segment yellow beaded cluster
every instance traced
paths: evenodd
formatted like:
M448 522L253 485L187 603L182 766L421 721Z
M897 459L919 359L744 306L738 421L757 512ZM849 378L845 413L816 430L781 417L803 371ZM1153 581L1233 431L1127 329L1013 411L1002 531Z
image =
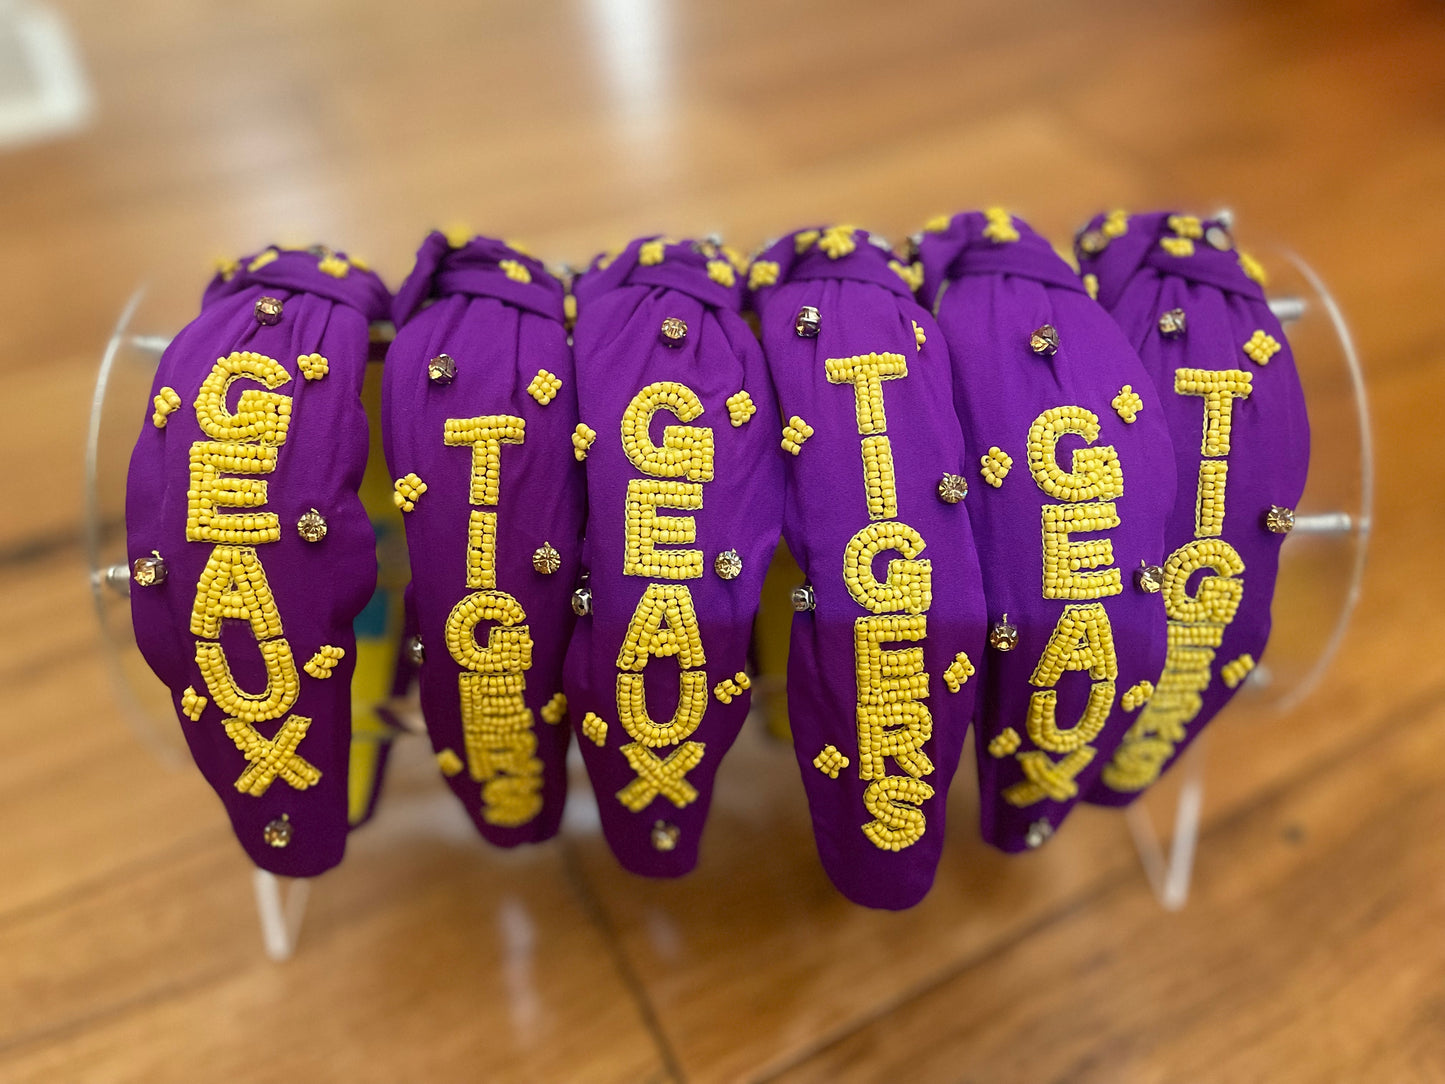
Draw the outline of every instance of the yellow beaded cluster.
M1253 373L1242 370L1211 370L1182 368L1175 371L1174 389L1177 394L1199 396L1204 399L1204 425L1200 453L1205 456L1221 457L1229 455L1233 400L1246 398L1251 394Z
M945 684L949 691L954 693L958 692L967 681L976 671L974 666L965 652L958 652L951 663L945 670L943 676Z
M272 512L227 514L216 511L217 506L254 508L267 502L267 483L264 479L223 477L221 472L232 474L266 474L276 470L277 448L267 445L196 441L189 450L190 484L187 493L187 540L229 543L262 543L280 540L279 516Z
M987 744L988 753L995 758L1002 759L1012 755L1020 747L1022 739L1018 732L1011 727L1006 727Z
M295 789L303 790L319 781L322 773L294 751L310 727L311 719L293 714L285 720L273 739L266 739L250 723L237 719L225 719L224 726L227 734L251 765L234 783L237 791L259 797L264 794L278 776Z
M1101 231L1106 237L1113 239L1125 235L1128 227L1128 212L1123 209L1114 209L1107 214L1101 226Z
M231 383L240 378L255 379L271 390L289 381L291 376L280 363L267 356L247 351L238 351L219 359L202 384L195 403L197 418L203 432L215 441L249 442L278 446L284 443L289 425L292 403L288 396L248 388L240 395L236 414L231 414L225 405Z
M1220 536L1225 514L1225 498L1229 465L1226 459L1214 460L1202 460L1199 465L1196 505L1195 532L1196 537Z
M624 574L674 580L700 578L703 573L702 551L697 549L679 549L657 550L658 545L676 546L691 543L696 539L696 518L661 515L656 511L658 507L688 510L700 509L703 503L702 484L652 478L636 478L629 481L625 509L625 549Z
M864 833L878 848L897 852L917 842L925 832L925 816L917 806L934 796L934 789L922 780L906 776L889 776L871 782L864 795L864 807L875 819L861 827Z
M303 666L303 670L313 678L320 680L329 679L334 668L345 655L345 649L330 645L322 645Z
M588 451L595 440L597 435L595 431L584 423L579 422L571 437L575 459L580 462L587 458Z
M250 261L247 267L248 272L254 272L259 270L279 258L279 252L274 249L268 249L259 254Z
M182 712L193 721L198 721L208 702L207 698L198 694L193 686L189 686L182 692L181 703Z
M225 256L219 256L212 262L216 272L225 281L229 282L235 275L240 268L239 261L231 257Z
M814 429L799 416L793 415L782 431L781 447L786 451L795 456L799 454L801 447L814 433Z
M450 748L445 748L436 754L436 761L441 772L449 778L458 775L464 768L464 763L458 754Z
M926 335L923 328L915 321L912 321L912 325L915 339L916 348L920 351L926 342Z
M293 706L299 694L299 677L289 645L285 639L277 639L258 644L267 677L267 686L263 693L253 696L242 691L236 683L220 643L196 643L195 660L203 678L217 705L227 714L247 723L263 721L280 717Z
M740 427L749 421L756 412L756 407L748 393L744 388L726 399L725 404L729 413L730 421L733 427Z
M1153 683L1147 680L1142 680L1125 691L1121 699L1121 705L1124 711L1131 712L1148 702L1155 692Z
M887 436L870 436L862 438L861 445L866 499L870 519L892 519L898 515L895 470L890 441Z
M870 524L859 530L849 541L844 553L843 578L851 596L871 612L905 611L910 614L921 614L931 606L931 561L915 559L926 545L918 531L904 523L891 521ZM879 581L873 573L873 560L879 553L890 550L897 551L906 559L889 560L886 580Z
M939 233L947 231L950 226L951 220L950 216L946 214L939 214L928 219L924 224L923 228L924 232L933 233Z
M1131 385L1125 384L1117 395L1111 400L1111 404L1118 415L1126 424L1132 424L1143 407L1143 401L1139 394L1134 392Z
M509 280L521 283L530 283L532 279L531 272L525 265L518 261L510 259L501 259L498 265Z
M658 759L647 746L640 743L630 743L620 748L637 777L617 794L617 799L632 812L641 812L659 795L668 799L676 808L683 808L697 799L698 791L683 777L703 759L705 747L703 743L689 741L682 744L665 759Z
M1121 524L1114 502L1099 501L1068 504L1046 504L1041 507L1043 598L1096 599L1122 593L1122 573L1114 566L1112 542L1109 538L1072 542L1069 535L1111 530Z
M607 722L591 711L585 713L581 723L581 729L584 735L597 746L601 747L605 745L608 728Z
M697 395L685 385L675 381L657 381L641 389L628 404L621 418L621 438L623 449L632 463L646 473L663 478L685 477L694 482L710 481L714 476L714 446L712 429L705 426L669 425L664 428L662 447L655 445L649 435L653 416L660 410L667 410L683 422L693 421L703 413L703 405Z
M1253 361L1262 366L1268 364L1273 355L1281 349L1281 345L1278 341L1261 329L1256 329L1251 337L1242 347L1245 354Z
M772 285L777 282L780 271L780 266L776 261L759 260L752 263L749 270L748 285L749 289L753 290Z
M814 767L832 779L837 779L841 770L850 766L850 759L832 744L827 744L812 761Z
M638 257L640 266L654 266L659 264L664 260L665 244L664 239L656 239L643 243L639 248Z
M1227 663L1221 668L1220 673L1222 680L1227 687L1233 689L1238 687L1255 667L1255 661L1251 655L1246 653Z
M1012 465L1012 457L994 445L980 460L982 474L987 484L999 489L1010 470Z
M1237 255L1240 268L1246 276L1263 287L1268 284L1268 276L1264 267L1258 260L1243 250L1239 250Z
M1179 237L1197 240L1203 238L1204 234L1201 222L1196 216L1175 214L1168 217L1167 222L1168 227Z
M566 328L570 331L575 325L577 318L577 300L574 294L569 293L564 296L564 321Z
M877 434L886 431L886 421L882 382L905 378L908 373L905 355L889 352L875 353L849 357L825 359L825 373L830 383L855 385L855 414L859 434Z
M1032 751L1018 754L1017 760L1027 780L1013 785L1003 791L1003 798L1014 806L1022 808L1047 798L1056 801L1067 801L1078 795L1078 785L1073 780L1093 759L1098 750L1086 745L1067 754L1061 761L1054 762L1046 752Z
M520 417L509 415L486 415L470 418L448 418L444 424L444 441L447 446L470 446L472 450L472 463L469 500L474 505L495 506L499 500L501 477L500 465L502 444L523 444L525 439L525 421Z
M985 238L995 243L1006 243L1018 241L1020 236L1013 223L1011 215L1005 209L998 207L992 207L984 210L986 225L982 232Z
M152 421L155 428L162 429L166 427L168 415L179 409L181 405L181 399L175 390L167 386L162 388L153 398L154 411Z
M1061 406L1046 410L1036 418L1029 431L1027 456L1031 474L1041 491L1058 500L1074 502L1116 498L1123 495L1123 477L1118 455L1112 446L1093 446L1075 450L1072 457L1072 470L1066 473L1057 464L1055 452L1058 439L1066 434L1078 435L1091 445L1098 439L1100 430L1097 416L1087 409L1077 406Z
M324 378L329 370L329 362L323 355L316 353L298 356L297 363L304 378L309 381L315 381Z
M1188 257L1194 255L1195 247L1192 239L1180 237L1166 237L1159 240L1160 247L1169 254L1176 257Z
M317 269L321 272L335 278L340 279L346 277L350 269L350 265L346 259L334 253L328 252L318 260Z
M544 368L538 371L527 386L526 391L538 404L544 406L550 403L561 389L563 385L562 380L554 374Z
M540 709L540 714L543 721L551 725L561 724L566 715L567 701L565 693L559 692L552 696L546 704Z
M794 234L795 253L800 255L806 252L819 239L820 231L816 230L804 230Z
M707 267L708 277L714 282L725 287L731 287L735 285L736 279L736 273L732 264L724 259L708 260Z
M889 260L888 267L899 277L912 293L916 293L922 287L923 279L923 269L921 263L916 262L909 264L905 264L897 260Z
M835 260L854 252L857 246L854 226L840 224L825 229L818 240L818 247L831 259Z
M725 679L714 686L713 692L718 701L724 704L728 704L735 698L751 687L751 681L746 673L739 671L731 678Z
M414 509L416 500L426 491L427 487L420 477L413 473L408 474L394 481L393 503L404 512L409 512Z
M1099 281L1096 275L1091 273L1087 273L1082 276L1082 281L1086 292L1090 299L1097 300L1099 291Z

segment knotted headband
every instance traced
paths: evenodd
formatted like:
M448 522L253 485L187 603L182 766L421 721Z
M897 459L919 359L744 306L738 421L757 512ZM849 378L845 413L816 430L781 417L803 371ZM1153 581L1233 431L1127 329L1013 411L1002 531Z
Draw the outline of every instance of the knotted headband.
M933 320L911 295L918 271L893 259L862 231L840 226L794 233L771 247L752 265L749 278L783 418L781 443L788 469L784 535L808 582L797 593L788 664L788 706L795 745L823 867L844 895L867 906L901 909L917 904L931 886L943 843L947 792L972 714L985 629L984 601L965 497L968 454L953 408L948 352Z
M271 248L222 270L205 291L200 315L178 334L162 356L153 387L153 408L132 454L127 489L127 544L133 567L132 613L138 644L149 665L170 688L191 753L227 809L239 842L257 865L278 875L314 876L339 863L345 848L354 618L372 594L377 569L373 531L357 494L367 456L367 419L360 401L370 321L385 318L390 296L376 275L324 247L296 252Z
M1103 769L1151 691L1165 658L1165 613L1157 591L1165 555L1164 523L1173 503L1175 485L1171 443L1159 399L1132 347L1046 240L1004 212L989 210L934 223L920 243L924 296L936 300L936 316L953 365L953 399L972 458L968 477L977 485L970 509L991 622L990 649L982 661L977 751L983 837L1008 852L1038 845L1048 838Z
M569 708L598 801L604 834L623 866L637 873L673 877L694 868L716 772L748 712L750 680L744 669L763 576L777 542L782 508L782 470L776 440L776 407L759 345L739 313L738 262L709 243L673 243L655 239L635 242L613 260L599 258L577 282L576 365L581 420L572 443L585 463L589 504L579 620L566 658L565 682Z
M569 599L579 565L585 494L570 442L578 420L572 356L564 323L564 288L538 261L498 241L477 237L453 249L441 233L431 233L418 252L415 268L397 294L393 315L398 329L384 368L383 420L386 456L405 523L413 575L407 602L421 643L420 688L423 712L441 771L485 838L504 847L555 835L565 805L568 732L560 669L573 622Z
M1164 535L1170 552L1163 568L1163 600L1168 619L1168 658L1153 698L1139 716L1087 798L1102 804L1125 804L1148 786L1231 697L1259 658L1267 642L1280 543L1293 524L1293 510L1303 490L1308 466L1309 436L1305 402L1289 346L1265 299L1260 265L1235 247L1225 223L1166 213L1133 216L1118 212L1095 217L1076 240L1082 272L1137 351L1159 394L1174 446L1178 492Z

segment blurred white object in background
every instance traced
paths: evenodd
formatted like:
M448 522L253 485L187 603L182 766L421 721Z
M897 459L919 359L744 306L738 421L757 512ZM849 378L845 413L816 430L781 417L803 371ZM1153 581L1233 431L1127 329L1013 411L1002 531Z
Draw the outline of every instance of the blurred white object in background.
M20 0L0 0L0 149L61 135L83 127L91 113L91 95L70 34L58 14L46 7L25 3Z

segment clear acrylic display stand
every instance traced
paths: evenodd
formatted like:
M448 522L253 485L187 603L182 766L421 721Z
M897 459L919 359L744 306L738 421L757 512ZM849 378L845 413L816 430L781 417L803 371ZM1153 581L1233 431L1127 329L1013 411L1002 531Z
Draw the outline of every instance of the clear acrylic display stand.
M1308 484L1284 548L1273 610L1275 624L1268 651L1226 711L1230 714L1289 712L1315 688L1337 650L1358 597L1370 525L1373 461L1364 380L1352 342L1337 306L1316 274L1294 254L1276 251L1266 261L1272 272L1271 306L1286 325L1305 391L1315 438ZM86 541L96 612L117 699L136 736L164 762L177 766L189 758L167 692L148 670L135 646L128 608L130 582L124 531L124 492L128 457L140 423L150 415L150 383L169 337L136 330L145 291L139 290L124 307L102 358L93 398L87 448ZM1162 907L1175 911L1187 901L1203 806L1205 742L1196 741L1172 775L1177 791L1167 843L1156 830L1149 795L1134 803L1125 814L1145 874ZM254 872L254 890L265 949L274 960L293 954L311 885L305 879L289 882L259 869Z

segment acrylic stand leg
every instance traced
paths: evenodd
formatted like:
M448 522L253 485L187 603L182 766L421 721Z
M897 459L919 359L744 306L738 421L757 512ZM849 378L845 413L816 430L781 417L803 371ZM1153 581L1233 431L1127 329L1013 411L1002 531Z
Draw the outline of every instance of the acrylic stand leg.
M1204 786L1204 737L1200 736L1186 753L1182 767L1183 781L1176 805L1173 828L1167 854L1143 798L1128 807L1125 817L1146 876L1161 906L1168 911L1178 911L1187 903L1200 826Z
M295 951L309 896L310 880L298 879L289 881L289 889L283 895L281 878L262 869L254 869L253 876L255 898L266 954L274 961L288 960Z

